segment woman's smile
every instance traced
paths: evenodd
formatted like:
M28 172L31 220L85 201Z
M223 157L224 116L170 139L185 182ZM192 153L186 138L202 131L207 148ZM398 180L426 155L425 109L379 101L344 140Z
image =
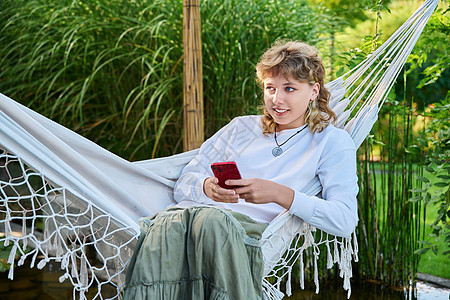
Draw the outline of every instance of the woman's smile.
M273 108L273 109L278 116L282 116L286 114L286 113L290 110L286 109Z

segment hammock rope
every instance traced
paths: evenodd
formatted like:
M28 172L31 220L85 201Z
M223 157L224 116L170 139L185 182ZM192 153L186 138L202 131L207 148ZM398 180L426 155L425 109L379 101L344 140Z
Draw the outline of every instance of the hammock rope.
M139 232L138 217L152 215L173 204L172 188L182 169L196 154L198 149L169 157L131 163L122 159L73 132L0 94L0 231L4 227L4 234L0 236L0 241L6 246L12 243L12 249L8 261L11 265L8 277L14 279L14 258L19 255L19 266L30 259L30 267L42 268L51 261L59 262L64 273L59 282L70 280L73 286L73 298L86 299L89 290L92 299L120 298L123 286L126 266L133 253ZM429 18L438 4L439 0L427 0L389 39L352 70L327 85L331 93L330 105L338 116L337 124L349 132L358 148L369 133L386 98ZM319 255L327 255L327 269L337 263L343 282L343 288L351 294L352 261L358 261L358 245L355 232L350 238L332 237L284 211L274 219L263 234L262 247L265 264L265 275L263 286L267 299L280 299L285 295L280 291L282 282L286 279L286 295L292 295L291 279L294 264L299 263L300 277L300 287L304 288L305 267L304 260L308 254L313 269L316 292L319 293L318 264ZM301 190L311 196L317 195L321 190L320 181L315 178ZM324 246L327 253L320 253L320 246Z

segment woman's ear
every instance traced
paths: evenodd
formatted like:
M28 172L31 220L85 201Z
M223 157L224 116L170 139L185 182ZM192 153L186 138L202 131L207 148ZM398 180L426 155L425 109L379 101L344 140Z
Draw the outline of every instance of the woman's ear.
M311 94L312 99L310 100L315 100L319 95L320 88L320 84L316 82L315 82L312 88L312 96Z

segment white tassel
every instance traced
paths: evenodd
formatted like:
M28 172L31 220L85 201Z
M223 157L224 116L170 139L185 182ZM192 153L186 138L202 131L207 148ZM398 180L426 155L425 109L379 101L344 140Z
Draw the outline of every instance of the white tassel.
M53 244L52 242L51 245L50 249L53 250L57 250L58 246L59 237L58 236L57 231L56 231L53 233L55 236L53 240Z
M35 253L32 258L30 265L30 268L33 268L38 254L38 250L36 249L35 248Z
M344 290L348 290L350 287L350 280L348 276L344 276L344 284L343 286Z
M355 248L354 253L354 261L357 262L359 261L358 255L358 251L359 251L357 239L355 230L353 233L353 240L354 250Z
M116 274L119 274L119 276L117 276L117 284L118 286L122 286L125 282L125 274L122 274L121 271L123 268L124 267L120 260L117 257L115 260L116 270Z
M345 242L346 248L346 250L350 256L354 253L352 246L351 240L350 238L346 238Z
M66 272L64 275L63 273L63 275L59 277L59 282L61 283L65 281L69 276Z
M83 287L86 287L88 284L88 274L87 267L86 258L83 252L81 259L80 276L80 280Z
M22 221L22 232L23 242L22 240L23 248L21 249L26 250L27 246L27 241L28 239L26 238L27 234L26 231L27 227L26 225L26 221L25 216L26 218L26 213L24 213L23 216L24 217Z
M339 257L338 244L336 240L334 242L334 259L333 263L339 263L340 258Z
M76 255L73 251L71 254L72 267L71 272L72 279L73 278L78 278L77 263Z
M314 281L316 288L316 294L319 294L319 285L318 272L318 268L317 264L318 256L315 255L314 258Z
M5 219L5 236L4 247L8 247L11 235L10 225L8 215L7 216L8 219Z
M56 245L56 257L60 258L56 260L57 262L61 261L60 256L61 258L64 253L64 249L63 249L60 236L56 233L56 240L57 238Z
M346 259L345 254L345 245L343 244L341 244L341 254L340 252L341 257L340 264L345 266Z
M46 220L44 223L44 230L43 241L46 242L49 237L49 232Z
M19 260L17 265L20 266L22 266L23 265L26 258L26 255L22 255L20 259L21 260Z
M11 250L8 260L8 264L10 264L10 268L8 276L9 279L13 280L14 270L14 262L17 249L17 244L14 244L12 249Z
M43 259L38 263L37 268L39 269L43 269L49 260L46 258L44 259Z
M66 269L69 263L69 255L71 254L67 253L62 257L61 266L61 268L62 270Z
M301 250L299 261L300 267L300 287L303 291L304 289L304 269L303 254L303 250Z
M333 260L330 249L329 243L328 239L326 243L327 251L327 268L330 269L332 268L333 264Z
M22 240L23 246L22 250L23 248L24 252L27 248L28 244L28 238L25 238Z
M14 264L12 264L11 263L10 268L8 275L8 279L13 280L14 276Z
M289 268L288 271L288 276L286 284L286 293L289 298L292 294L291 283L291 278L292 268Z
M43 251L46 257L48 257L48 248L50 248L51 244L49 237L49 232L47 222L44 222L44 236L43 243L41 245Z
M7 263L13 265L14 263L16 253L17 249L17 244L14 244L10 252L9 257Z

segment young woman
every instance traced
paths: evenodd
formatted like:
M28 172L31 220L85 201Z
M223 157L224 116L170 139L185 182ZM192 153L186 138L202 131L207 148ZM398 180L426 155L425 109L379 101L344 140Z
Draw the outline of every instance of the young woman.
M356 150L350 135L330 124L336 116L328 105L329 93L324 86L325 69L315 48L301 42L278 42L265 52L256 67L257 75L264 92L264 115L237 117L203 144L197 156L185 167L174 189L174 198L179 204L150 218L141 220L142 233L127 274L127 287L125 296L131 299L261 299L263 263L259 240L268 223L285 209L314 226L334 235L349 236L356 226L357 220L356 196L358 192L356 169ZM221 188L211 170L211 163L224 161L235 161L243 178L238 180L228 180L227 184L234 187L229 189ZM320 196L312 197L300 192L317 175L323 188Z

